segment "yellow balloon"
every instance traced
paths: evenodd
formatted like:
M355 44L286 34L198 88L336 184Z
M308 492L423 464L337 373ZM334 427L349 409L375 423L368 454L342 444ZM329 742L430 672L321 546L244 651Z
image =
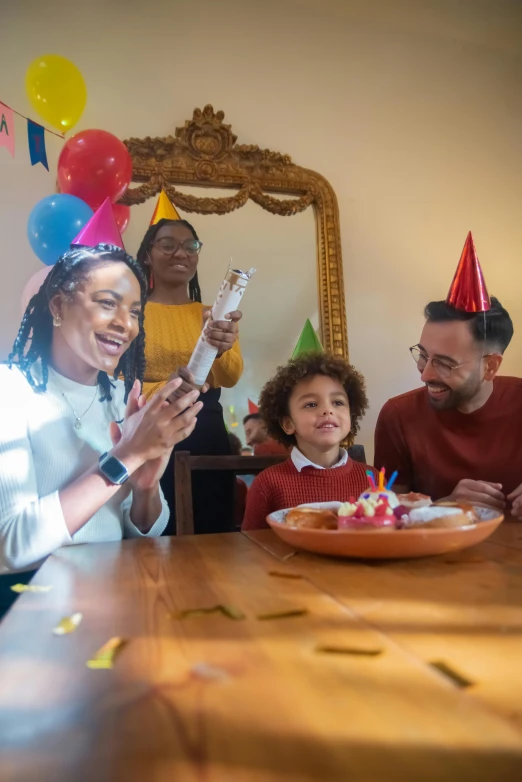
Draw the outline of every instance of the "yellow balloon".
M69 60L58 55L45 55L36 59L29 65L26 75L26 89L30 102L35 110L45 122L65 133L76 125L82 114L86 104L87 94L86 86L82 75L78 68Z

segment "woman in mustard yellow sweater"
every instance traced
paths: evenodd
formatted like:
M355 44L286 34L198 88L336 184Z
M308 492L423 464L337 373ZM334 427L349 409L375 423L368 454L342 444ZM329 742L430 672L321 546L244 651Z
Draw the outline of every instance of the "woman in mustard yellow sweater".
M193 227L187 221L162 219L149 227L136 256L149 280L149 294L145 312L145 357L146 363L143 388L146 395L152 395L171 375L177 368L186 366L201 332L207 308L203 307L197 274L199 254L202 245ZM201 398L204 404L194 432L177 447L196 455L228 455L231 451L220 402L221 387L232 387L238 382L244 368L238 340L238 323L242 313L232 313L229 321L210 324L208 338L219 350L208 380L210 388ZM233 530L234 508L234 477L232 473L220 472L198 472L193 475L194 520L196 534L229 531ZM175 535L174 467L172 458L160 483L171 511L171 517L164 534Z

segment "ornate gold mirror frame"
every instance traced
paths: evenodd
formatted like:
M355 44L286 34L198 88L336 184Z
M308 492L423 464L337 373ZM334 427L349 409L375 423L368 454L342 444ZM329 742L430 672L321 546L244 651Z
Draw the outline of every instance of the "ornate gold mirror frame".
M316 224L319 307L322 342L326 350L348 358L348 347L338 206L336 196L329 182L317 172L295 165L288 156L252 145L239 145L230 125L224 124L224 111L215 112L210 104L202 110L195 108L192 120L186 121L184 127L177 128L175 137L131 139L125 141L133 162L133 181L144 184L128 189L120 201L126 205L136 205L158 195L163 188L175 206L186 212L223 215L240 208L250 199L267 211L279 216L291 216L313 205ZM184 185L238 190L233 196L219 198L196 197L179 192L174 185ZM269 196L270 192L298 197L284 200Z

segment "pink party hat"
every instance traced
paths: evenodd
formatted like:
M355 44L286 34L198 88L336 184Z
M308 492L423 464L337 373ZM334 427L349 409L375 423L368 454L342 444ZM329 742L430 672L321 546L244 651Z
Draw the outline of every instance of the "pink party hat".
M86 225L82 229L70 245L81 245L89 247L93 247L101 243L105 243L114 245L124 250L126 250L114 215L111 200L107 197Z

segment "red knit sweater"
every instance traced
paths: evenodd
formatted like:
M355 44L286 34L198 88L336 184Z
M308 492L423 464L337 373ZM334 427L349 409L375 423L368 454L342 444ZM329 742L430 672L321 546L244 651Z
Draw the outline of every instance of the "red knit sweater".
M313 502L347 501L352 497L357 497L368 488L368 479L365 472L370 469L375 476L377 471L367 465L349 459L345 466L322 470L307 466L299 473L290 458L281 464L267 469L257 476L248 492L246 510L241 530L249 530L267 528L266 516L275 511Z

